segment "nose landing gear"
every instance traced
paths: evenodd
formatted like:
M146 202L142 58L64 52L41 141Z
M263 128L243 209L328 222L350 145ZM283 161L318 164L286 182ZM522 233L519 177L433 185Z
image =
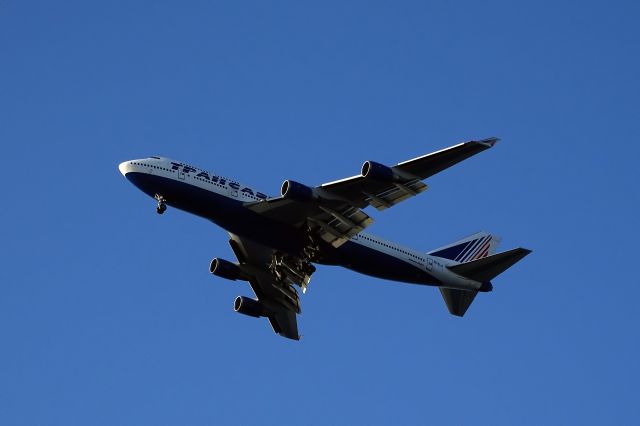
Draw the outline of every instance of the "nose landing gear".
M158 201L158 204L156 210L158 214L162 214L166 211L167 207L166 206L164 197L159 194L156 194L154 198Z

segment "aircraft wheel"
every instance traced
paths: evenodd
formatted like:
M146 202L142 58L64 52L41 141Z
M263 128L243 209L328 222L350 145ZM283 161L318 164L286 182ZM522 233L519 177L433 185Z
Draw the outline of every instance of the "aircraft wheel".
M158 214L163 214L166 210L166 205L164 204L159 204L156 210Z

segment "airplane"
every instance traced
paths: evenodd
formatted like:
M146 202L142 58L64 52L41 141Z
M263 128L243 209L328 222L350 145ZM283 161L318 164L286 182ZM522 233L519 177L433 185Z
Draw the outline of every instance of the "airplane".
M500 238L488 232L480 232L426 253L362 232L374 221L364 209L370 206L383 211L428 189L423 180L496 145L497 137L459 144L391 166L371 161L364 162L358 175L312 187L292 180L284 180L279 196L272 197L234 180L183 162L157 156L121 162L118 170L139 189L157 201L157 214L163 214L169 206L191 213L211 221L227 231L230 237L229 243L238 262L215 257L208 268L212 274L225 279L247 281L255 294L255 298L239 296L234 301L234 311L253 317L266 317L277 335L299 341L297 317L301 312L299 288L305 293L317 264L341 266L363 274L383 279L438 287L450 313L462 318L479 292L490 292L493 288L491 280L532 252L524 247L496 253Z

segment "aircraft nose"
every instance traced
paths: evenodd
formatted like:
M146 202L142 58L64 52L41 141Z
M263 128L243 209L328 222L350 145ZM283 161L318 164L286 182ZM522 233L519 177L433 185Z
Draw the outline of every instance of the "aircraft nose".
M123 176L127 176L126 175L130 170L130 163L129 161L125 161L125 162L120 163L118 167Z

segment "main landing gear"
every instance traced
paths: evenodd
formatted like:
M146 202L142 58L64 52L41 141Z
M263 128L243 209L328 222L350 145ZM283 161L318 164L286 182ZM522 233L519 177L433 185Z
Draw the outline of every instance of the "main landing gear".
M156 210L158 214L163 214L166 210L167 208L165 202L166 200L160 194L156 194L154 198L158 201L158 204Z

